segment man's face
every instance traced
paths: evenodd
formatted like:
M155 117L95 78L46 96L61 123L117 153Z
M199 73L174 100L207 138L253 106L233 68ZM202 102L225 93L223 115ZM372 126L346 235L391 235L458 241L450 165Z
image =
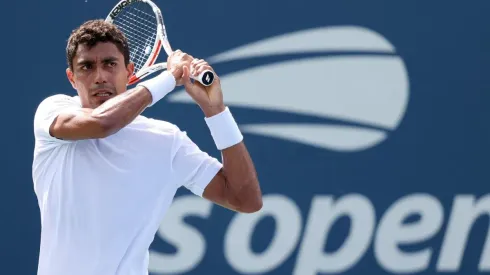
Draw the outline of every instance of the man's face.
M76 54L73 59L73 71L68 68L67 75L74 89L76 89L81 100L82 106L86 108L96 108L109 99L117 95L125 92L129 78L132 74L135 66L131 63L125 67L124 57L115 44L110 42L104 43L101 42L89 49L86 45L79 45Z

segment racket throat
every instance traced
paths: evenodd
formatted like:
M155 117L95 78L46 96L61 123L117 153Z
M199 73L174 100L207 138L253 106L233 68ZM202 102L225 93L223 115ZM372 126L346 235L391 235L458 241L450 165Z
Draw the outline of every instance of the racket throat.
M161 40L158 40L156 47L156 49L150 61L147 65L148 66L150 66L154 64L156 59L158 56L161 49Z

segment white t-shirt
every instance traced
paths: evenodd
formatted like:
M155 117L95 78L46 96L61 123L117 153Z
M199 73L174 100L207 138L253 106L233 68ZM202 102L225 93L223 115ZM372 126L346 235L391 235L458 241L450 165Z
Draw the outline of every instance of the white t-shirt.
M180 129L171 123L139 116L129 125L107 138L72 141L60 140L49 135L49 128L55 117L62 111L81 109L79 98L62 95L55 95L47 98L39 105L34 119L35 146L32 173L35 192L39 202L42 226L38 275L148 275L149 247L162 219L173 199L177 189L183 186L201 197L205 187L222 167L220 162L199 149Z

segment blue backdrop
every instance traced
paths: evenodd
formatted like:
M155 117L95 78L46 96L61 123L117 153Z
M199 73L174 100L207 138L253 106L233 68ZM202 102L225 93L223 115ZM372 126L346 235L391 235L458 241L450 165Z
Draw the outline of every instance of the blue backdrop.
M490 272L490 237L488 230L490 209L488 159L490 151L489 119L490 26L488 15L490 1L429 1L234 1L216 0L203 2L155 0L162 9L171 45L210 61L222 79L225 99L243 130L246 142L256 165L264 194L264 210L252 215L238 215L213 205L182 190L155 237L151 250L150 271L154 274L360 274L434 274L446 272L468 275ZM3 188L1 194L0 261L2 274L36 274L40 226L39 211L32 187L33 117L37 105L46 96L57 93L75 94L66 77L65 45L71 30L88 19L104 18L115 2L106 0L29 1L4 4L3 69ZM161 104L145 111L144 115L175 122L204 150L219 158L200 110L181 90L176 90Z

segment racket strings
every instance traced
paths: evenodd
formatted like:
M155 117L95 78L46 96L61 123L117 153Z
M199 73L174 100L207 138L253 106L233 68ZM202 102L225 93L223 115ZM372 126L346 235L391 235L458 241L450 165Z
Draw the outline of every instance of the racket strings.
M147 59L147 56L152 48L154 42L156 38L156 33L152 33L147 31L148 30L141 31L141 28L134 28L130 21L125 20L121 20L120 25L119 25L127 37L130 49L130 57L131 61L135 63L135 69L138 70L143 66Z
M130 50L130 59L135 65L135 73L139 71L144 65L148 59L157 38L157 20L150 5L137 3L126 8L116 19L114 22L121 30L127 38Z

